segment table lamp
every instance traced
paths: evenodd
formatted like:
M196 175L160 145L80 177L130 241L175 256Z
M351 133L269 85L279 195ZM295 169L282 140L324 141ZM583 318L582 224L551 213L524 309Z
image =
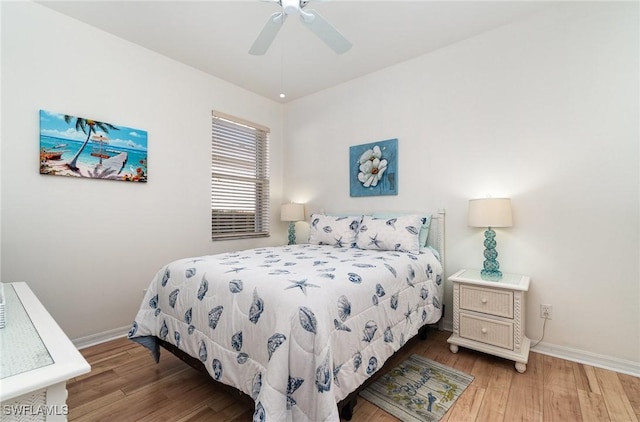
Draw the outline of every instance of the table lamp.
M491 228L500 227L512 227L512 220L511 203L509 198L484 198L482 199L473 199L469 201L468 216L468 225L471 227L486 227L484 244L485 248L484 255L485 258L481 275L482 279L487 280L496 281L502 279L502 273L499 269L499 264L496 259L498 255L496 250L495 231Z
M292 203L287 204L283 204L281 207L281 221L289 222L288 233L288 245L292 245L296 243L295 230L295 222L304 220L304 204Z

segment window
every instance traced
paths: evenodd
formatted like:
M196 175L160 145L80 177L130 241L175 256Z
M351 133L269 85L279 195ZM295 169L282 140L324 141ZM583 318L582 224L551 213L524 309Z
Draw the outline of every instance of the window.
M241 119L214 111L212 115L212 167L211 180L212 240L220 240L269 236L269 162L268 151L269 129Z

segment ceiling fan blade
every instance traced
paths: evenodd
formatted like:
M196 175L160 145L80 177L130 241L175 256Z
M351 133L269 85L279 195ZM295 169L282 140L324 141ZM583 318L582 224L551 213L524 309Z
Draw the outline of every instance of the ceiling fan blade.
M342 54L348 51L353 45L335 28L323 18L320 14L313 10L308 10L306 11L301 11L300 17L303 24L338 54Z
M278 12L271 15L264 27L251 47L248 54L255 55L264 55L274 40L287 16L282 12Z

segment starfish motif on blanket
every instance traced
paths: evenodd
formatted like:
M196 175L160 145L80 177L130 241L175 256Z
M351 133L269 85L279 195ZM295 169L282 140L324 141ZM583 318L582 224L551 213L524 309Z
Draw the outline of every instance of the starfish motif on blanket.
M317 287L319 288L320 286L314 284L308 283L308 279L304 279L299 281L293 280L288 280L292 283L292 285L285 288L286 289L300 288L300 289L306 296L306 288L309 287Z
M370 240L369 245L374 245L378 248L381 248L380 242L382 241L377 239L378 235L377 233L376 235L372 237L370 235Z
M408 306L407 310L408 311L404 313L406 320L410 321L408 322L411 323L412 323L411 319L411 315L413 312L413 311L410 306Z

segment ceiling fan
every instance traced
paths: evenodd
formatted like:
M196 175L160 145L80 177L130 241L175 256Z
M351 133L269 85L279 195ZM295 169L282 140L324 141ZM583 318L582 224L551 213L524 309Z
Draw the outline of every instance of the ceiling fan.
M287 17L291 15L299 15L302 23L332 49L338 54L343 54L351 48L352 44L336 29L329 23L317 12L313 10L303 10L310 0L266 0L276 2L282 7L282 11L272 14L250 49L248 54L257 55L264 55L272 43Z

